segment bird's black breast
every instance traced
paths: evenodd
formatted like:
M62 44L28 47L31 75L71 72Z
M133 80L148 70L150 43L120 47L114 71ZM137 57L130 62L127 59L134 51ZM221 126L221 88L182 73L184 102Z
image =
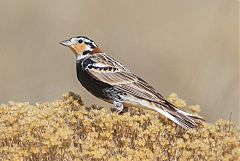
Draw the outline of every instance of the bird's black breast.
M112 87L110 85L100 81L91 76L88 72L83 69L90 63L93 63L91 59L86 59L83 63L82 60L78 61L77 61L76 65L77 77L80 82L84 88L85 88L91 93L95 96L101 99L108 100L109 98L107 94L105 92L106 88L107 89Z

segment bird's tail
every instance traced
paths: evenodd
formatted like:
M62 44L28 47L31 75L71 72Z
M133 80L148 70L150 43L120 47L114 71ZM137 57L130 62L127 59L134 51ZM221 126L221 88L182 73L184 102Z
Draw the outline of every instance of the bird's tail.
M160 107L156 109L155 110L161 114L165 116L177 124L185 129L195 128L201 124L201 121L205 121L202 117L187 113L178 109L172 104L169 102L165 103L167 104L161 105L160 106Z
M129 107L138 107L142 108L159 112L159 113L168 118L177 124L185 129L195 128L199 126L201 123L201 121L205 121L202 117L191 114L188 113L178 109L177 107L168 101L166 100L162 100L162 102L151 102L146 100L138 99L129 97L129 100L124 103L124 106Z

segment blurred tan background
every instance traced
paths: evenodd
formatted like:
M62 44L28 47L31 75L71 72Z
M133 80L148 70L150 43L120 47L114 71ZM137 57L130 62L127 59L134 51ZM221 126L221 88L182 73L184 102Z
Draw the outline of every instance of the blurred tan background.
M188 104L200 104L202 108L202 114L208 121L212 122L219 118L229 119L231 111L233 120L240 121L239 98L239 84L238 21L238 0L213 0L209 1L193 0L161 0L157 1L123 0L70 0L66 1L52 0L31 1L12 0L10 1L1 1L0 10L1 23L0 28L0 103L6 103L10 100L18 101L43 102L61 98L62 94L67 91L73 91L80 94L88 105L95 103L106 105L85 91L77 80L75 72L75 59L70 50L58 44L58 42L73 36L82 35L89 36L107 53L123 63L133 71L152 85L161 93L166 96L173 92L177 93L180 97L186 100Z

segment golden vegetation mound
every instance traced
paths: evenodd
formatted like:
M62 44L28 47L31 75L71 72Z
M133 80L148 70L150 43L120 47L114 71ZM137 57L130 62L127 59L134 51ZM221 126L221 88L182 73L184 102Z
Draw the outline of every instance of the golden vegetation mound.
M100 107L95 106L89 107L84 107L81 99L77 94L69 93L64 95L63 99L54 102L32 105L28 103L17 103L11 102L7 105L0 105L0 160L84 160L110 160L114 161L119 160L197 160L215 161L216 160L239 160L240 156L240 134L238 129L229 121L220 120L213 124L204 123L203 127L193 130L183 130L167 119L154 112L132 109L120 115ZM193 106L187 107L185 102L173 94L168 99L180 108L185 108L194 112L199 112L199 106Z

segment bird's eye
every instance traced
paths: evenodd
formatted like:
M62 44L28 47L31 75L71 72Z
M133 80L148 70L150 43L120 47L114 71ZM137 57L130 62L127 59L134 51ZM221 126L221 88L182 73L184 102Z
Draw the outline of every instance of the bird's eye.
M82 43L83 42L80 38L80 40L78 40L78 43Z

